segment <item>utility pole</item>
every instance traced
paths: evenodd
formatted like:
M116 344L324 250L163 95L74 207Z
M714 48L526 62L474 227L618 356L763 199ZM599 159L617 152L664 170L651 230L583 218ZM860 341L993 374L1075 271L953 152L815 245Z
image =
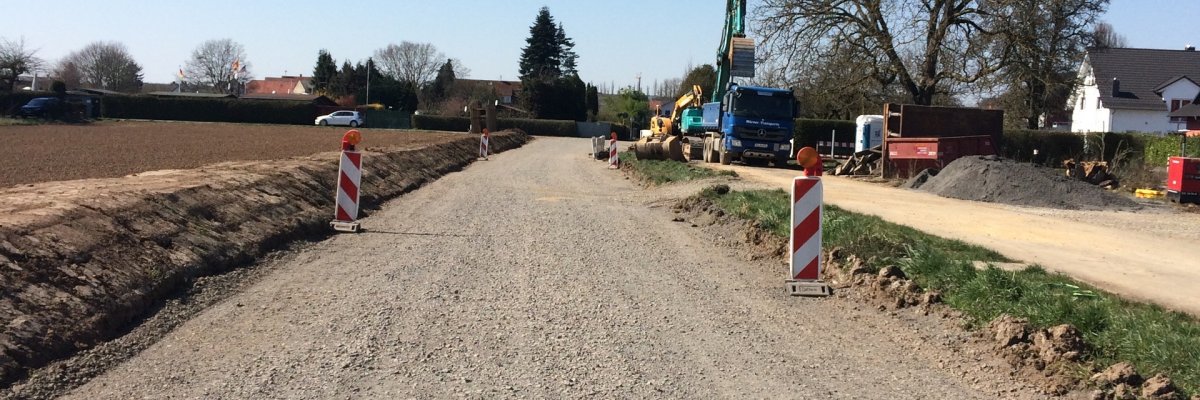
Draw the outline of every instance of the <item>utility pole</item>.
M366 65L367 71L366 96L366 105L369 109L370 78L371 69L371 65L372 59L368 57L367 63L367 67Z

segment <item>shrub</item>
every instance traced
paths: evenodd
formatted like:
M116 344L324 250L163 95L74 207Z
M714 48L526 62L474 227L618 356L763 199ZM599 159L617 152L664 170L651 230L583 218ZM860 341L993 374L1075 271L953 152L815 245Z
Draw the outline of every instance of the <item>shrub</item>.
M318 114L317 107L311 103L303 102L261 100L192 98L161 98L149 96L135 96L109 95L101 98L105 117L114 118L215 122L286 124L310 125Z

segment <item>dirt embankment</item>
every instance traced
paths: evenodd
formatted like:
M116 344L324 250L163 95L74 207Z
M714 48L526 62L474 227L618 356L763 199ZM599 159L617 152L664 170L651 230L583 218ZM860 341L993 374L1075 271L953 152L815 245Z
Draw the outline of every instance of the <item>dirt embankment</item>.
M0 191L0 321L7 321L0 329L0 385L8 385L30 369L117 335L169 293L198 276L216 273L247 263L283 243L296 238L326 234L332 213L337 153L326 153L280 161L224 163L198 169L151 172L132 177L37 184ZM474 161L478 151L478 137L465 136L415 150L369 149L364 156L362 205L372 207ZM516 148L530 139L524 133L503 132L491 136L494 151Z

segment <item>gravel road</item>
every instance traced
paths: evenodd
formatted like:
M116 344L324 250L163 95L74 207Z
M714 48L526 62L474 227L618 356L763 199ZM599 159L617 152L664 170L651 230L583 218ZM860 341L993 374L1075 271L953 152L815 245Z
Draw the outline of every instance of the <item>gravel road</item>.
M783 294L784 267L775 262L749 262L736 258L730 248L713 247L699 230L672 221L669 209L648 206L644 190L584 155L587 140L541 137L522 149L498 154L392 202L362 222L368 233L338 236L287 255L261 280L191 319L144 352L72 392L68 398L445 398L450 397L595 398L938 398L942 399L1039 398L1025 383L1014 381L993 357L966 349L967 334L940 318L887 314L848 300L791 298Z

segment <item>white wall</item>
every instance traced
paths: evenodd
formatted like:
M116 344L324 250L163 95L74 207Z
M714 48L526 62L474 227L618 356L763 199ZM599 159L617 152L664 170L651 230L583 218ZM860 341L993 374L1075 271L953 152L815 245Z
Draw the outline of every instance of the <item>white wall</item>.
M1072 121L1071 130L1074 132L1106 132L1111 125L1111 119L1110 110L1106 108L1097 108L1096 106L1099 96L1099 90L1094 84L1089 86L1084 86L1079 89L1082 96L1083 106L1081 110L1077 103L1072 103ZM1079 101L1078 96L1074 100Z
M1178 99L1183 100L1194 100L1199 92L1200 94L1200 87L1185 79L1184 78L1163 89L1162 97L1165 107L1169 110L1170 104L1170 100Z
M1173 131L1173 125L1169 123L1168 114L1165 109L1160 111L1148 110L1121 110L1112 110L1112 125L1109 131L1114 132L1126 132L1131 131L1138 132L1157 133Z

